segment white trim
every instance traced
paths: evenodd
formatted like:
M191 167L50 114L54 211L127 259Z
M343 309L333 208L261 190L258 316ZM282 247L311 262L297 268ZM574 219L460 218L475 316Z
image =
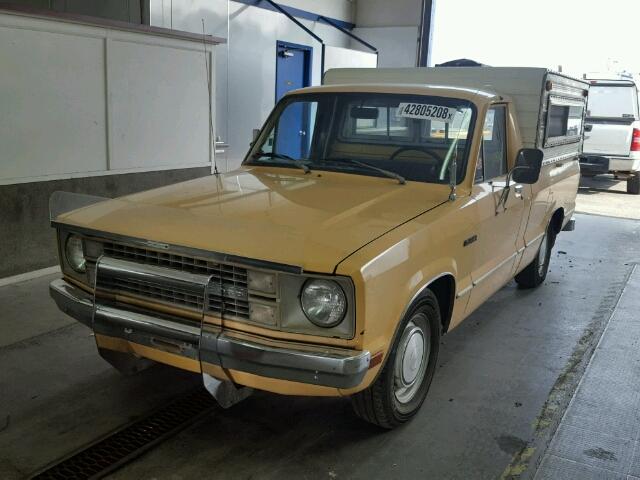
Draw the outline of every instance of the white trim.
M181 170L185 169L211 166L210 161L201 163L176 165L167 165L150 168L144 167L139 167L128 169L119 169L107 171L81 172L46 175L30 177L23 177L0 179L0 186L26 183L79 178L102 176L135 173L140 173L171 170Z
M483 274L476 280L472 282L473 287L475 287L483 281L503 267L516 257L517 253L514 253L508 257L491 269Z
M535 243L543 237L546 233L547 232L544 232L540 234L528 241L525 240L525 242L526 248L527 248Z
M22 282L30 280L51 274L58 273L61 271L59 265L49 267L8 277L0 278L0 287Z
M458 292L456 295L456 298L459 298L464 296L471 291L474 285L472 283L466 287Z

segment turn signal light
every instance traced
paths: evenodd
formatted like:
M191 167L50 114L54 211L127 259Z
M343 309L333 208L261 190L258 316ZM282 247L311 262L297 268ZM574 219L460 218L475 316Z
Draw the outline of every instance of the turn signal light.
M632 134L631 146L630 150L633 151L640 151L640 129L634 128Z

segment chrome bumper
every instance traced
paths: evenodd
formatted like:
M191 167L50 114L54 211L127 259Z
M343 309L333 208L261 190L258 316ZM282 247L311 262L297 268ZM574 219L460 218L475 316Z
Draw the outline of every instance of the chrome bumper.
M225 368L254 374L260 376L337 388L351 388L360 384L369 367L370 355L368 351L337 351L333 349L320 350L319 346L311 350L277 347L231 337L215 326L205 324L203 329L191 323L184 323L177 318L151 315L146 312L120 309L115 306L95 305L93 296L59 278L50 284L50 295L62 311L91 328L97 333L126 340Z

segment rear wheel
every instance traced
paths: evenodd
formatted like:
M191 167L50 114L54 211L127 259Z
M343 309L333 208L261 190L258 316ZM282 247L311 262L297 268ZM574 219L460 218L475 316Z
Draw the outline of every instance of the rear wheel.
M551 252L553 246L555 242L555 234L550 223L541 241L538 253L532 262L523 270L515 276L516 283L522 288L535 288L545 280L548 270Z
M627 178L627 193L636 195L640 194L640 172L635 172Z
M432 291L428 290L420 302L412 308L403 321L383 369L376 380L369 388L352 396L352 404L356 414L365 420L386 429L394 428L406 422L416 414L424 401L434 375L438 355L440 336L440 313L437 300Z

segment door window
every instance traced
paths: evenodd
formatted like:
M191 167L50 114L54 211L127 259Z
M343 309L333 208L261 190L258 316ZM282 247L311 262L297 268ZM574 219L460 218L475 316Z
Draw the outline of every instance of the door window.
M495 178L506 174L508 170L506 152L506 110L505 106L494 106L489 109L486 115L483 130L483 138L475 174L475 178L476 182L488 181Z

